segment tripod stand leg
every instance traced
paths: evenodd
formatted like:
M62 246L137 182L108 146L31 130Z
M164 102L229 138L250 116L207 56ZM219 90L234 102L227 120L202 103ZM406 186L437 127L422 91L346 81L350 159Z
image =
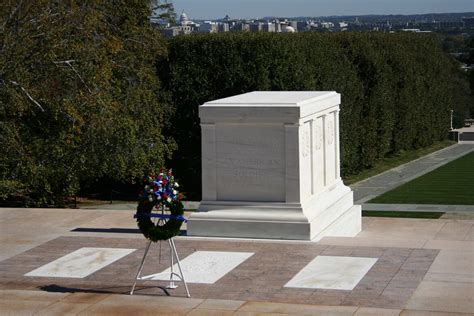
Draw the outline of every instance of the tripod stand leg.
M168 241L170 248L170 264L171 262L170 271L170 281L168 286L166 287L169 289L174 289L178 287L174 282L173 278L175 274L174 271L174 253L171 241L173 239L168 239Z
M181 266L179 258L177 252L176 247L172 238L169 239L172 255L174 254L176 258L177 266L178 266L182 281L185 287L188 299L190 296L189 289L188 289L183 272Z
M146 257L150 248L152 241L150 240L147 245L145 250L144 255L140 264L140 266L135 278L135 280L132 288L130 292L130 295L133 295L137 282L138 279L142 271Z

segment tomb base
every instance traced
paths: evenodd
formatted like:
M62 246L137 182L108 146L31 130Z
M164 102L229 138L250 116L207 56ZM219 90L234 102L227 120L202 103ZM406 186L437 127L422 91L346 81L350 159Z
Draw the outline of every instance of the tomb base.
M353 204L353 192L346 186L339 182L327 190L322 192L304 204L292 203L243 202L223 201L202 201L198 212L192 214L188 227L188 235L192 236L215 237L252 238L299 240L312 240L316 241L326 236L337 236L352 237L361 231L361 207Z

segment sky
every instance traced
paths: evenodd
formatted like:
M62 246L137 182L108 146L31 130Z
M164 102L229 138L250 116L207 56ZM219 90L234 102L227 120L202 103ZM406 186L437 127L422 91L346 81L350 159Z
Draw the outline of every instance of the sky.
M190 19L213 19L222 18L227 14L232 18L259 18L267 16L278 16L285 17L308 16L351 15L386 14L413 14L438 13L474 12L474 0L173 0L174 6L179 17L183 9Z

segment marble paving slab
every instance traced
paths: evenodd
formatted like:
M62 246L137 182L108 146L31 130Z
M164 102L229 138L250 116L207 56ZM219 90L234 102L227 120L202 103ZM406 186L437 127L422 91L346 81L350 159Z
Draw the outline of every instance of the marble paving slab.
M44 277L77 278L83 278L109 265L136 250L137 249L109 248L97 248L83 247L73 252L25 274L25 276Z
M185 258L181 261L181 265L186 282L191 283L197 283L212 284L216 282L239 265L249 258L255 253L251 252L227 252L205 251L196 251ZM160 273L141 277L142 280L169 280L171 269L169 268ZM176 264L172 266L175 273L180 273L177 264ZM178 281L180 280L174 276L174 280Z
M328 245L313 243L235 240L176 238L175 242L182 260L197 251L244 252L255 253L213 284L188 283L193 298L216 300L233 300L307 304L377 308L403 309L424 278L440 251L435 249L419 249L395 247L373 247L349 245ZM39 289L43 291L85 292L80 294L88 295L92 292L106 291L111 293L122 294L129 291L144 252L146 244L142 238L102 237L90 236L62 236L10 258L0 262L0 289L24 290ZM353 290L313 289L283 286L317 256L335 256L361 258L379 258ZM82 279L70 278L29 277L24 274L83 247L136 249L138 250ZM164 247L161 259L157 249L151 250L145 266L144 275L165 271L169 266L169 248ZM139 281L137 291L143 295L152 295L153 301L164 294L156 285L168 285L166 281ZM178 288L172 292L172 296L185 296L184 286L177 281ZM420 227L427 224L423 222Z
M310 262L287 283L285 287L321 289L352 290L372 267L376 262L378 258L345 257L339 256L318 256Z

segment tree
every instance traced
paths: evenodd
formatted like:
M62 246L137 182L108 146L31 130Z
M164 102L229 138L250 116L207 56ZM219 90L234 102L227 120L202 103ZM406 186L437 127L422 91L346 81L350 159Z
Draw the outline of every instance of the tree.
M124 181L132 181L147 171L160 167L173 148L173 142L164 138L161 131L167 114L159 102L159 87L155 65L157 57L166 53L161 37L149 24L150 9L148 1L104 0L84 1L80 0L58 1L39 0L35 1L4 0L0 5L0 143L0 201L13 200L31 205L62 204L66 196L76 193L80 186L103 177Z
M151 20L154 21L165 21L168 23L172 24L176 23L176 14L174 8L174 6L172 2L167 0L151 0L151 13L152 11Z

